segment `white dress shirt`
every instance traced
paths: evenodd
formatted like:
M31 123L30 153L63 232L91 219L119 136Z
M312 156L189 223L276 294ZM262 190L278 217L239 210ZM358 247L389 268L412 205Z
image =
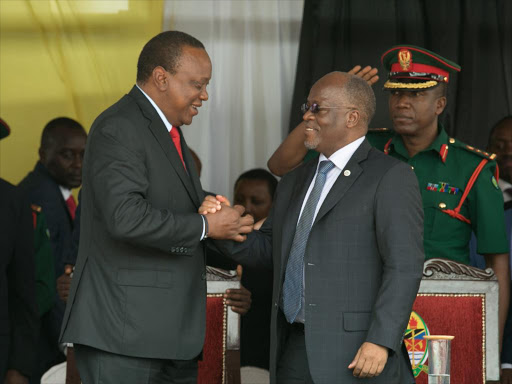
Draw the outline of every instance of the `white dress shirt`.
M315 175L305 196L301 209L299 221L306 203L313 188L318 171L318 167L321 161L329 160L334 163L335 166L330 170L326 176L326 180L316 207L312 223L313 223L324 201L332 187L350 159L365 139L365 136L363 136L336 151L328 158L321 153L319 157ZM303 281L302 304L301 308L294 322L299 322L304 323L305 319L305 314L304 310L305 306L305 285L304 266L303 269Z

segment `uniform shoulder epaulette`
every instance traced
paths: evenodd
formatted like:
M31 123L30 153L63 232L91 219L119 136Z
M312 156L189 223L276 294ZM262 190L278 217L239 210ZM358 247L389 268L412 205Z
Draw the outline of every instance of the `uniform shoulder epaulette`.
M453 138L449 139L450 144L455 144L455 146L466 150L467 151L479 156L480 157L490 160L495 160L496 156L496 154L487 152L461 142Z
M379 133L390 132L392 131L388 128L369 128L368 131L374 133Z
M42 207L34 204L31 204L31 207L32 211L39 213L42 211Z

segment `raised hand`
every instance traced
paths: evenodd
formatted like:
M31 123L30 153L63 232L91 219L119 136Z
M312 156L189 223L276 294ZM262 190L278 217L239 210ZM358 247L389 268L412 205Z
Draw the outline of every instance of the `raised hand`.
M376 83L379 79L378 73L378 69L376 68L372 68L371 66L367 66L363 68L359 65L357 65L347 73L355 75L362 78L364 80L371 86Z
M245 211L245 207L238 205L231 207L227 205L223 205L221 210L217 210L214 214L208 214L205 218L208 222L209 231L208 232L208 237L215 239L233 240L239 242L243 242L246 238L246 234L252 232L253 229L254 219L251 215L242 216Z

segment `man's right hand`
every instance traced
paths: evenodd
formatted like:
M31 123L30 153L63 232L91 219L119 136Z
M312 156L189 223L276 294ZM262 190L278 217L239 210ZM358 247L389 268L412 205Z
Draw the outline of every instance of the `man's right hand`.
M71 275L73 270L73 266L71 265L66 265L65 268L65 273L58 278L57 281L57 292L61 300L65 301L66 302L69 295L69 293L71 285Z
M207 221L208 219L208 229L209 227L208 237L221 240L233 240L239 242L243 242L246 238L246 234L252 232L253 228L254 220L251 215L242 216L245 210L244 206L236 205L232 207L222 204L222 209L204 216Z

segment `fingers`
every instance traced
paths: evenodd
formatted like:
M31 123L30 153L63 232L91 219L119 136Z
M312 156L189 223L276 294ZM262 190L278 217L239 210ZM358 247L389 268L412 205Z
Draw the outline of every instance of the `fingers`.
M65 274L70 276L73 271L73 266L69 264L68 264L66 265L65 266Z
M361 70L361 66L360 65L356 65L355 67L351 69L348 73L351 74L355 75L356 74Z
M378 376L383 370L388 358L388 352L387 348L366 341L359 349L354 359L348 367L349 369L353 369L353 376L362 378Z
M356 365L359 359L361 351L361 349L360 347L355 357L351 363L349 364L348 369L353 369Z
M201 206L198 210L199 213L205 215L209 213L214 213L221 209L221 202L217 200L214 196L207 195L204 200Z
M216 195L216 198L219 202L224 204L228 206L231 206L231 203L228 198L222 195Z
M233 207L240 215L241 217L245 211L245 207L244 207L240 205L236 205Z
M238 280L241 281L242 277L243 269L242 265L237 265L236 272Z
M242 286L237 289L228 289L224 295L226 299L226 304L231 307L233 311L242 315L246 314L249 310L251 306L252 301L251 296L251 292Z

